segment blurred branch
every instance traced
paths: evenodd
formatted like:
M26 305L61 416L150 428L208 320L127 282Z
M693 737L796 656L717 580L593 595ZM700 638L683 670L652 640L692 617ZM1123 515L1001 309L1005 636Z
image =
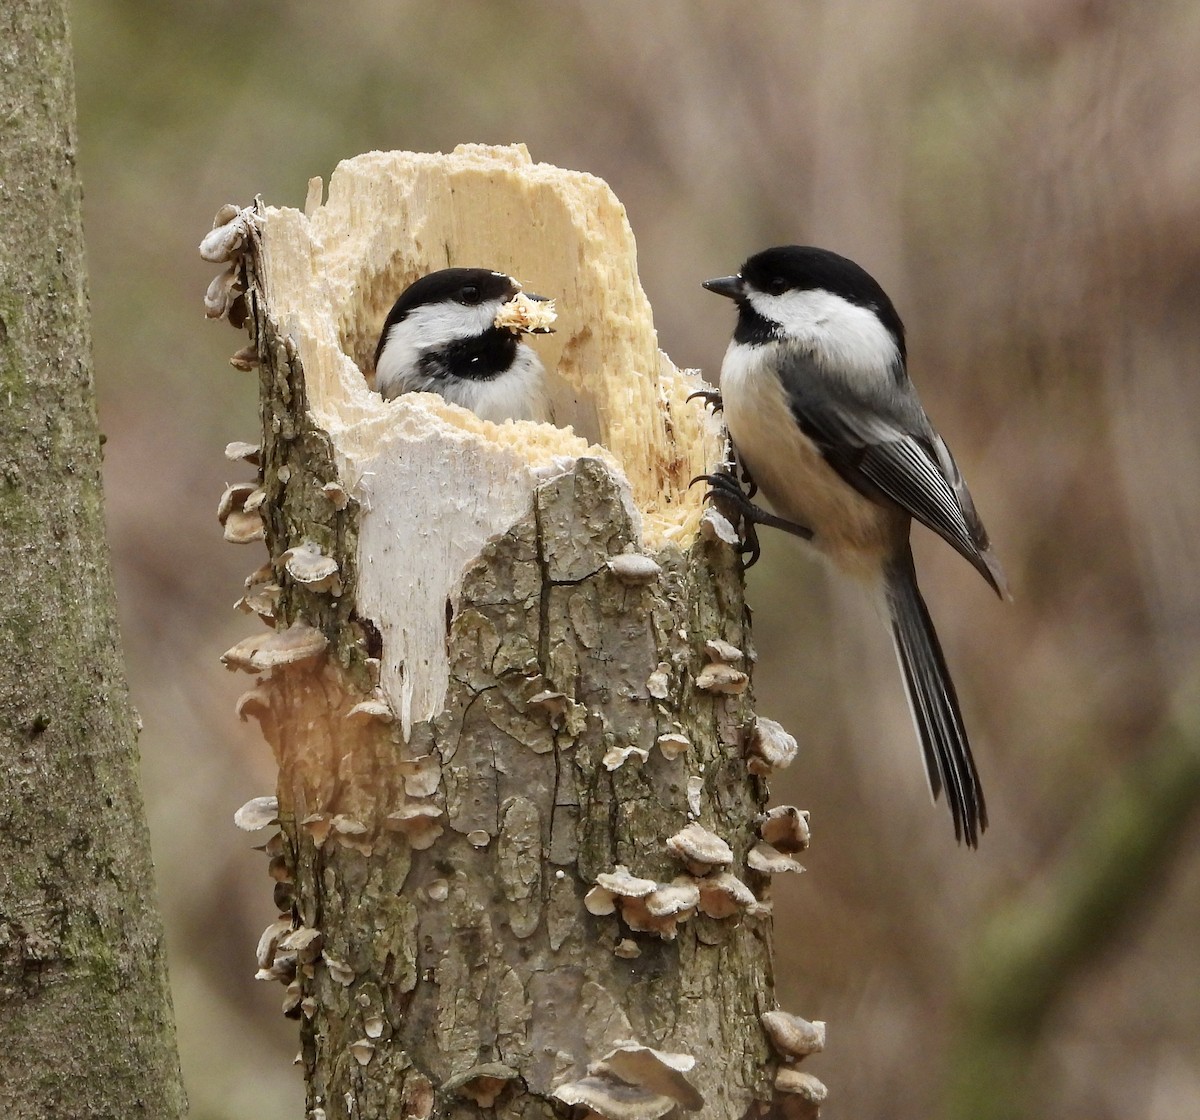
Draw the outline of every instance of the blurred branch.
M1004 1120L1043 1114L1029 1080L1043 1027L1083 972L1109 947L1150 898L1170 866L1176 848L1200 800L1200 717L1192 710L1164 728L1148 755L1131 765L1119 784L1105 795L1071 849L1034 889L1010 904L990 923L975 951L964 986L963 1015L950 1061L947 1119Z

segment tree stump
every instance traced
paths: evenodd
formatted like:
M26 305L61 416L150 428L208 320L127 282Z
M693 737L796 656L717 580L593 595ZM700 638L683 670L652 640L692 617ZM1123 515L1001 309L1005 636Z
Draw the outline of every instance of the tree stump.
M599 179L532 163L524 148L461 147L450 156L371 153L339 165L324 205L315 179L305 213L263 206L223 209L201 252L230 266L210 287L207 308L251 333L233 364L260 371L262 444L229 447L259 467L257 480L229 488L220 506L228 539L266 542L270 560L250 577L242 606L269 625L225 654L226 665L257 675L238 711L258 720L279 764L278 795L243 807L240 824L280 826L267 844L281 916L259 943L260 975L286 983L285 1012L299 1019L310 1117L562 1117L575 1105L612 1120L698 1110L707 1118L814 1114L824 1088L790 1064L822 1044L823 1028L774 1011L768 880L808 843L806 815L786 807L766 813L766 775L794 755L794 740L752 712L749 676L754 657L734 532L688 483L723 457L721 424L688 395L703 384L659 353L623 208ZM448 265L493 267L558 300L557 333L536 344L550 372L556 425L487 422L425 393L385 402L369 388L369 359L389 305L412 279Z

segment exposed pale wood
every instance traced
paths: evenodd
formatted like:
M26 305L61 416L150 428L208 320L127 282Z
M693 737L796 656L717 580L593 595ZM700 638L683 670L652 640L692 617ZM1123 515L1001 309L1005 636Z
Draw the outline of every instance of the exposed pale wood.
M340 164L331 179L328 200L307 217L296 210L267 208L260 222L264 292L272 317L298 345L314 422L330 435L339 476L362 501L359 608L386 627L383 685L406 727L439 711L445 692L444 615L463 565L486 539L528 509L532 479L588 451L588 444L563 429L529 424L493 426L435 398L383 402L363 379L383 320L397 294L415 278L440 266L476 264L508 271L532 289L557 298L558 332L535 341L551 374L557 424L575 424L589 440L598 441L627 478L650 545L695 534L703 492L687 485L720 454L719 430L703 408L685 398L700 382L680 372L659 352L648 303L637 279L633 239L623 209L604 183L591 176L533 163L523 147L501 149L465 146L451 157L408 153L371 153ZM444 527L436 534L425 530L432 520Z

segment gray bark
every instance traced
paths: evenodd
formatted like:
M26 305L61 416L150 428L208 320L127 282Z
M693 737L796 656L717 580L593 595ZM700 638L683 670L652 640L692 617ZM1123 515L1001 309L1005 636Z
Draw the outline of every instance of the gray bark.
M64 3L18 0L5 4L0 18L0 227L0 550L8 583L0 619L0 1059L0 1099L6 1117L175 1117L184 1111L159 916L153 903L153 872L137 772L135 720L124 681L102 509L99 433L95 416L75 134L74 87Z

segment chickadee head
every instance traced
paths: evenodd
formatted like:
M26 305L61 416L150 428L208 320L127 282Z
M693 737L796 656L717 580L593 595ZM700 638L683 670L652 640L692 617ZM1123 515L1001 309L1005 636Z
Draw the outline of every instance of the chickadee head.
M397 299L385 321L375 353L376 388L386 400L407 392L436 392L488 419L537 418L535 405L540 403L542 368L534 352L520 341L521 334L550 332L549 326L531 325L520 317L499 317L502 308L523 291L519 282L506 274L482 268L448 268L417 279ZM545 297L524 293L526 299L545 303Z
M703 287L734 300L740 312L733 343L759 345L781 341L795 343L813 351L816 357L834 364L841 362L889 366L898 358L902 364L906 356L903 325L889 297L874 278L854 262L830 251L810 246L783 246L768 249L748 258L737 275L707 280Z

